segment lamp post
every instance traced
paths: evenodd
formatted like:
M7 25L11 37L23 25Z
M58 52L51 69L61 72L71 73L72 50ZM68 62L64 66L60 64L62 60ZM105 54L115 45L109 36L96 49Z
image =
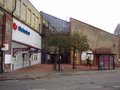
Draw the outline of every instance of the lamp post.
M61 46L59 44L59 56L58 67L58 71L61 71Z
M76 61L76 49L77 45L76 44L74 48L74 52L73 63L73 69L76 69L76 65L75 67Z
M3 69L4 65L5 55L5 51L2 51L1 57L2 55L1 60L1 73L5 72L4 71L4 67Z
M59 64L58 71L61 71L61 56L59 54Z

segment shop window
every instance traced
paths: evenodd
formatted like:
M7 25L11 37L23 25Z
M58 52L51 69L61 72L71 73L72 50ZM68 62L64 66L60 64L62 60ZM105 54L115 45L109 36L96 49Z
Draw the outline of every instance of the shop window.
M37 59L37 54L36 56L36 61Z
M13 60L16 61L16 56L17 55L13 56Z
M23 61L25 61L25 53L22 54Z
M33 61L33 55L31 55L30 60Z
M21 63L23 56L22 58L22 53L18 52L20 53L16 53L16 61L20 61Z
M34 54L32 57L32 61L34 61Z
M37 59L37 55L34 55L34 61L38 60Z
M28 55L29 56L27 53L23 53L22 55L23 59L23 61L28 61L29 59Z
M36 59L36 55L34 55L34 62Z

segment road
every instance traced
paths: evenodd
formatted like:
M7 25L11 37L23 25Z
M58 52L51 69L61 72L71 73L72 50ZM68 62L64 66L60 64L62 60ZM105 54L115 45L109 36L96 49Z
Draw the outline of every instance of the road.
M41 78L28 79L24 80L12 80L4 81L0 81L0 90L120 90L120 69L116 70L111 70L95 71L82 71L69 73L61 73L55 74Z

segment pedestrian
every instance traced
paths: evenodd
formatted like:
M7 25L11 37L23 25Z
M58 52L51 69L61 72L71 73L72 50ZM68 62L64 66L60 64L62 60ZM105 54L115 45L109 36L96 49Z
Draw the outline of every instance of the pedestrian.
M47 61L49 65L50 63L50 54L48 52L47 57Z
M89 56L86 60L86 66L90 66L90 61Z
M104 65L103 61L100 61L100 69L103 70L104 69Z

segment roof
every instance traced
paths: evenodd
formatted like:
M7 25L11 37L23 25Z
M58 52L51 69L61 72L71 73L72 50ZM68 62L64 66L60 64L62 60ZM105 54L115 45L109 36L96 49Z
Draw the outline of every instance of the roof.
M54 16L48 14L41 11L41 14L44 20L46 20L49 24L50 26L51 24L52 28L53 26L56 31L60 31L61 33L61 31L65 32L69 32L69 22L66 21L58 18Z
M118 24L115 29L114 34L116 35L120 35L120 24Z
M114 52L113 54L110 48L99 48L97 49L96 49L94 54L99 55L116 55Z

